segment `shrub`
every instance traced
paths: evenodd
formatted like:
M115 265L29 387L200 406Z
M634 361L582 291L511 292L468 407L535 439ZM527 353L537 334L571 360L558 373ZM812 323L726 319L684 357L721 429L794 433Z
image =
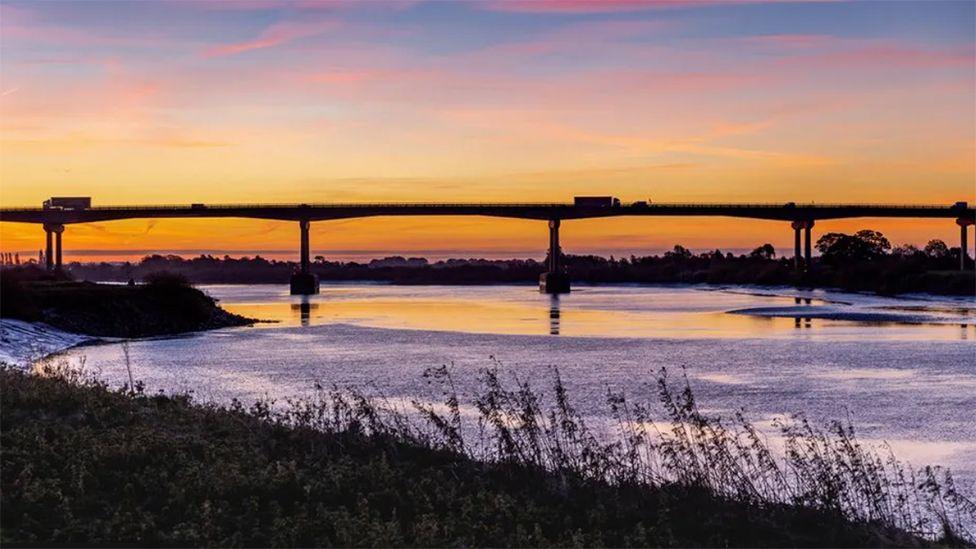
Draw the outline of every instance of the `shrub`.
M184 274L164 270L152 272L144 276L143 279L146 284L153 287L163 288L190 287L190 281Z

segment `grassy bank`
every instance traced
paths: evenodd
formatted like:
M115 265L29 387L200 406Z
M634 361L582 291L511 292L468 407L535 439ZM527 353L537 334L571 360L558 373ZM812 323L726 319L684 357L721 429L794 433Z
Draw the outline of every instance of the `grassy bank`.
M53 278L28 270L5 270L0 281L0 317L31 321L40 321L66 331L101 337L142 337L173 334L249 324L252 320L228 312L219 307L213 299L191 286L179 277L160 277L138 285L112 285Z
M913 486L867 485L879 479L869 455L850 446L846 460L814 432L796 438L790 473L752 442L742 440L736 457L720 423L703 423L688 395L662 388L675 430L650 446L640 442L637 430L627 442L604 445L591 435L556 381L553 408L545 412L527 387L503 388L494 374L486 371L484 391L477 399L479 438L465 437L456 397L449 396L443 408L419 404L410 416L385 410L364 398L335 391L323 392L320 400L292 403L281 413L262 403L249 408L194 404L191 399L114 390L76 375L32 375L0 368L2 395L2 543L308 546L324 545L627 546L916 546L928 543L918 535L942 530L939 521L951 525L959 498L932 476L928 499ZM774 476L795 474L795 493L784 500ZM639 410L616 396L610 400L618 418ZM934 516L925 501L943 506ZM431 377L450 385L442 370Z

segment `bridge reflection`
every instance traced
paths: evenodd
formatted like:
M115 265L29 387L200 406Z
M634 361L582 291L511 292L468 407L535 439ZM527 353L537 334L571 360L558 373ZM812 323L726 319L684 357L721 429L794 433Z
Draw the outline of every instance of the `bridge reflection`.
M300 303L291 303L291 310L299 312L300 324L303 327L307 327L310 325L311 311L319 308L319 303L311 303L308 295L302 295Z
M549 319L550 335L560 335L560 323L561 313L560 309L559 296L554 294L551 298L549 312Z
M812 328L812 318L807 317L796 316L794 319L796 328ZM804 304L808 306L812 305L812 298L808 298L794 297L794 301L795 305L799 305Z

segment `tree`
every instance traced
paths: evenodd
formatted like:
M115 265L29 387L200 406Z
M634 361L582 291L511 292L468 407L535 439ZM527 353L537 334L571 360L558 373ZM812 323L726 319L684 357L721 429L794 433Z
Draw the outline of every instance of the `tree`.
M817 240L816 246L825 262L832 263L847 261L872 261L884 256L891 248L890 242L879 232L871 230L862 230L852 235L841 233L827 233Z
M950 250L944 241L937 239L933 239L928 242L924 248L924 254L931 258L940 259L949 256Z
M899 257L906 258L918 256L922 255L922 256L926 255L914 245L910 244L903 244L892 249L892 254Z
M665 252L663 257L670 259L687 259L692 257L691 251L680 245L675 245L672 251Z
M884 255L891 250L891 245L888 239L881 233L877 231L865 229L857 232L854 236L867 243L871 250L878 256Z
M755 258L770 259L775 258L776 254L775 248L769 243L766 243L754 249L750 254L750 257Z

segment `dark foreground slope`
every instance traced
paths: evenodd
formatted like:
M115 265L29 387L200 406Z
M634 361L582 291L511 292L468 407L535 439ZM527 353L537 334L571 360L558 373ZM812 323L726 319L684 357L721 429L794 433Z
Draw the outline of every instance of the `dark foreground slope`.
M220 308L212 298L178 278L162 278L138 285L112 285L66 280L45 280L29 275L5 271L0 282L0 316L29 321L39 321L67 331L100 337L141 337L173 334L249 324L252 320L230 313Z
M521 465L490 465L392 435L364 435L353 422L334 432L284 426L260 406L249 411L195 405L185 398L125 394L100 386L0 369L2 393L2 543L83 544L310 546L330 545L599 546L865 546L922 545L923 541L892 528L853 523L833 513L780 505L757 506L719 498L703 489L617 485L548 473Z

